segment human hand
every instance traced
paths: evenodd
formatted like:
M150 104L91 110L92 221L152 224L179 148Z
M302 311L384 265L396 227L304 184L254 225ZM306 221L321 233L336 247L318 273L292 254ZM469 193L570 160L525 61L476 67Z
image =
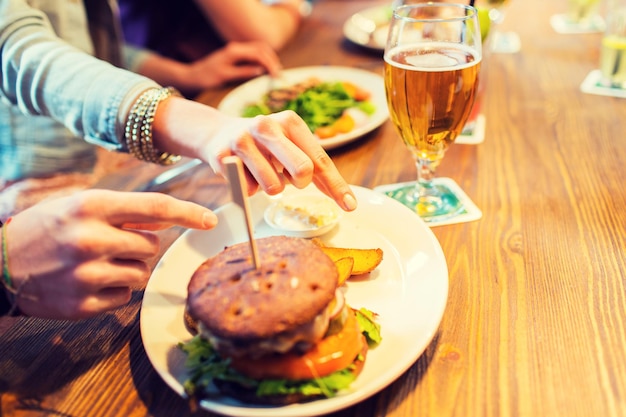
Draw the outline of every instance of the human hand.
M246 168L246 174L249 193L255 193L259 187L269 194L274 195L284 190L285 183L290 183L299 188L303 188L312 182L323 192L335 200L344 210L351 211L356 207L356 201L352 192L332 161L303 120L294 111L285 111L264 116L258 116L254 118L244 118L225 124L217 134L215 139L217 146L205 149L207 159L215 171L224 175L225 169L222 161L226 156L235 155L241 158Z
M209 210L191 202L185 202L160 193L128 193L103 190L88 190L67 197L45 201L14 216L6 226L8 257L3 261L8 263L14 286L19 289L18 306L26 315L55 319L84 319L126 304L130 300L132 289L143 288L151 271L145 262L159 253L159 237L151 231L177 225L190 228L209 229L216 225L217 217Z
M282 67L278 55L266 42L255 41L253 42L230 42L222 48L188 65L186 76L182 78L181 83L189 83L189 86L181 85L182 90L193 90L198 91L209 88L214 88L232 82L246 80L267 73L273 76L277 76Z
M209 163L215 172L224 175L225 171L222 161L225 157L233 155L240 157L245 165L248 191L251 195L260 188L272 196L282 191L286 182L302 189L312 182L323 192L332 198L347 212L356 209L356 197L324 149L303 120L292 110L252 118L232 117L203 104L177 97L171 97L158 105L152 127L153 141L159 150L197 158Z

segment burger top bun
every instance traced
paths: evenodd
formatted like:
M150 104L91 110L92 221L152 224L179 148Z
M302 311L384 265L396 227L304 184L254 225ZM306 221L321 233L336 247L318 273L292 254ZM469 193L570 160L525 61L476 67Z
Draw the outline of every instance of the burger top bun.
M254 269L248 241L233 245L206 261L196 271L189 282L187 307L190 316L213 335L219 338L232 340L239 346L293 331L313 321L323 313L334 297L338 282L338 274L335 264L318 246L306 239L282 236L274 236L257 240L260 263L260 269Z

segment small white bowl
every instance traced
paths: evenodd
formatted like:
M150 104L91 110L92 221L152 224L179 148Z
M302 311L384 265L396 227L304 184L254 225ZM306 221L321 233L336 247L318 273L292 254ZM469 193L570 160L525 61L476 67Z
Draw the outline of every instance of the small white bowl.
M296 193L282 197L268 206L264 213L264 218L267 224L276 229L289 236L309 238L319 236L329 232L336 226L341 217L341 211L337 204L331 199L321 194L304 193Z

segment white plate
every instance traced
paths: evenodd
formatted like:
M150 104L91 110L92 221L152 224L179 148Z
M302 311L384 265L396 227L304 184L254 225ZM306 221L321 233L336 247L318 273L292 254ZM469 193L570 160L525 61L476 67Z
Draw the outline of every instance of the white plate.
M384 5L366 9L351 16L344 24L343 28L344 36L349 40L356 44L373 50L384 51L392 13L392 9L391 5Z
M359 205L356 211L344 214L338 226L322 238L328 245L362 248L380 247L384 253L383 261L368 278L348 282L345 293L348 304L356 308L365 307L379 314L383 340L379 346L369 352L362 373L347 391L341 392L335 397L301 404L273 407L251 406L217 395L210 400L203 400L200 405L210 411L226 415L242 417L269 417L314 416L339 410L361 401L381 390L405 372L421 355L436 333L446 305L448 289L448 274L446 262L440 246L434 235L421 219L401 204L380 193L364 188L353 186ZM183 321L188 282L195 269L207 258L219 252L226 246L245 240L247 232L241 209L233 204L227 204L216 211L219 218L219 225L211 231L188 230L169 248L156 267L145 291L140 316L141 335L149 359L158 373L173 390L184 397L183 383L186 377L183 365L185 354L177 348L177 344L190 338ZM273 200L260 192L250 200L255 226L255 235L259 237L277 234L263 220L263 211ZM284 194L302 192L290 186Z
M384 81L381 75L368 71L354 68L337 66L313 66L282 70L280 79L273 79L267 75L261 76L251 80L234 89L224 97L218 106L219 110L234 116L240 116L247 105L259 101L269 89L281 86L289 86L315 76L323 81L349 81L371 93L371 101L375 107L375 112L362 123L357 125L355 129L347 133L320 140L323 148L327 150L333 149L353 141L375 129L387 120L388 112L384 88Z

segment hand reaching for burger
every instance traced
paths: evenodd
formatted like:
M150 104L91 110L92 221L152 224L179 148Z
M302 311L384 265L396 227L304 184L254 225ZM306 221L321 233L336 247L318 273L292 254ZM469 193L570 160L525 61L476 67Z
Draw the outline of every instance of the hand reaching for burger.
M215 214L206 208L159 193L131 193L102 190L89 190L66 197L43 202L16 215L3 227L5 236L5 252L2 257L4 272L9 271L13 289L18 289L17 306L26 315L56 319L84 319L126 304L130 299L133 289L143 288L151 271L145 262L159 253L159 238L152 231L176 225L199 229L210 229L218 223Z
M357 204L354 194L325 151L301 118L294 112L288 111L252 118L237 118L226 115L211 107L177 97L172 97L159 104L152 127L156 147L162 150L198 158L209 163L215 172L224 175L225 171L222 162L225 157L235 155L241 158L246 168L248 190L251 195L260 188L272 196L284 190L285 183L290 183L299 188L303 188L312 182L324 193L335 200L342 209L352 212Z

